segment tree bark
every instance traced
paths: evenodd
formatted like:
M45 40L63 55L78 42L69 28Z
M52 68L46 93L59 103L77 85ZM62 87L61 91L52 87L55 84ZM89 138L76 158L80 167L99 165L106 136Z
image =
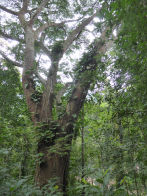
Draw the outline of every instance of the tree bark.
M66 195L67 180L69 163L70 154L68 151L68 154L63 156L56 153L52 153L52 154L48 156L48 152L47 148L43 148L38 150L41 152L44 152L45 156L44 157L45 161L37 165L36 174L36 180L37 186L38 184L41 188L49 182L47 181L53 178L56 178L57 182L56 182L58 186L60 191L63 192L63 195Z
M50 137L45 136L41 138L38 144L38 154L42 156L38 160L38 161L36 169L36 184L41 188L48 183L48 180L50 180L54 178L56 179L56 185L58 185L58 189L62 192L64 196L66 196L67 180L69 168L70 151L71 151L72 134L69 134L73 131L68 131L68 136L67 134L67 130L63 132L62 128L56 125L55 126L51 125L46 125L41 128L43 132L44 132L50 129L51 133L55 133ZM73 129L72 127L68 127L68 128Z

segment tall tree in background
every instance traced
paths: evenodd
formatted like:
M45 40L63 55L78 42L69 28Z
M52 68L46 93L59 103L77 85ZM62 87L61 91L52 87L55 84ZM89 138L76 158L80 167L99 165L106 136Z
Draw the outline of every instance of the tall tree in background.
M28 108L31 114L31 118L35 127L38 127L39 132L42 136L38 142L38 153L42 155L40 162L37 163L36 174L36 183L41 187L46 184L48 180L54 177L58 177L58 184L61 190L65 192L67 183L68 167L69 163L70 149L72 139L74 124L77 119L91 84L94 80L96 71L99 71L100 56L106 52L106 47L105 42L107 39L106 33L108 28L105 23L103 26L103 30L99 39L95 40L94 43L89 46L87 53L85 53L76 67L76 72L74 75L73 86L68 100L62 114L55 119L53 110L56 108L56 98L60 98L56 89L59 67L59 63L63 57L63 56L82 35L87 25L90 24L99 12L101 7L97 1L74 1L74 2L65 0L61 1L48 0L38 1L40 0L33 1L27 0L19 1L6 1L1 3L0 8L3 14L6 13L6 17L11 15L12 19L9 18L8 20L3 18L0 33L3 38L17 41L17 45L10 52L15 56L15 60L10 59L7 53L1 52L2 57L12 65L23 68L22 79L22 85ZM46 73L46 80L41 77L41 62L36 60L39 54L44 54L50 59L50 64ZM54 146L58 147L55 151L49 152ZM75 27L69 24L73 22ZM42 88L38 93L38 88ZM49 137L51 133L53 137Z

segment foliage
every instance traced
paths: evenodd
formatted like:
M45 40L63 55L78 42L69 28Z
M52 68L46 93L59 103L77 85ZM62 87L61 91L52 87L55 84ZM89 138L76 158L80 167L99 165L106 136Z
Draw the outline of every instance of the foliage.
M1 104L0 109L0 115L4 117L2 118L8 119L12 119L13 122L16 121L20 120L18 116L21 115L21 112L25 112L26 108L23 95L22 92L22 88L20 84L20 80L19 73L17 69L4 62L0 67L0 84L1 82L0 91L0 100ZM20 105L22 106L20 109Z

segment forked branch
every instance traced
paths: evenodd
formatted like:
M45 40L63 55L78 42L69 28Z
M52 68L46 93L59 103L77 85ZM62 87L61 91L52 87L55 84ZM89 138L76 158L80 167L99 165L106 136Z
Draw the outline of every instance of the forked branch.
M31 18L29 22L31 24L33 24L36 19L46 5L50 0L43 0L42 2L36 11Z

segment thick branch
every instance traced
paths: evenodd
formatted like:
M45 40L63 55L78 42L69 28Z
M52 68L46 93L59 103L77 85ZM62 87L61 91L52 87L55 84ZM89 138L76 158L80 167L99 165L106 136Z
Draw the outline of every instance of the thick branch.
M22 77L22 81L24 93L29 110L31 112L32 120L34 123L35 124L37 123L39 119L38 112L40 105L38 102L34 101L35 100L31 97L36 93L36 87L34 79L35 69L34 62L35 58L34 39L34 35L33 31L31 27L27 26L25 30L25 39L26 45L25 49L24 62L24 67Z
M55 98L54 91L57 80L57 73L59 61L56 61L52 60L52 62L50 70L48 74L46 83L44 92L43 93L42 101L41 116L40 118L42 122L49 122L50 119L51 121L52 116L52 112L54 100Z
M18 16L18 12L16 12L5 7L1 5L0 4L0 9L1 9L6 12L11 14L14 15Z
M23 5L22 10L27 11L29 2L29 0L23 0Z
M3 53L5 52L0 51L0 53L4 59L13 65L18 67L23 68L23 65L22 64L12 60L8 57L6 57L8 56Z
M75 84L75 88L74 88L71 96L66 108L66 112L64 116L60 121L61 125L72 124L77 118L82 107L89 89L91 83L93 82L94 78L94 74L98 66L98 63L95 57L98 55L100 55L105 54L105 53L107 50L108 49L106 44L105 43L108 39L106 35L107 29L101 34L101 35L100 39L95 41L90 53L90 55L88 55L89 53L87 53L88 56L87 60L84 65L82 62L82 60L80 66L84 67L83 68L82 72L80 69L79 74L77 74L77 78L75 79L76 83ZM85 58L85 56L82 57Z
M65 52L70 46L73 42L74 41L77 39L80 34L88 24L92 21L95 16L96 16L97 12L95 14L88 18L83 20L81 24L78 26L72 31L64 42L63 45L63 51Z
M28 10L28 5L30 0L23 0L23 4L22 8L19 12L18 16L21 23L24 28L25 28L27 22L26 22L25 18L25 14L30 12Z
M91 80L87 81L87 77L82 77L82 83L80 78L77 82L76 81L75 88L73 90L72 94L66 108L66 112L64 116L61 120L61 122L60 122L62 126L66 126L66 124L70 123L74 123L77 118L82 107L84 102L90 86ZM83 81L85 80L86 82Z
M43 0L42 2L36 11L31 18L29 22L31 24L33 24L36 19L46 5L50 0Z

